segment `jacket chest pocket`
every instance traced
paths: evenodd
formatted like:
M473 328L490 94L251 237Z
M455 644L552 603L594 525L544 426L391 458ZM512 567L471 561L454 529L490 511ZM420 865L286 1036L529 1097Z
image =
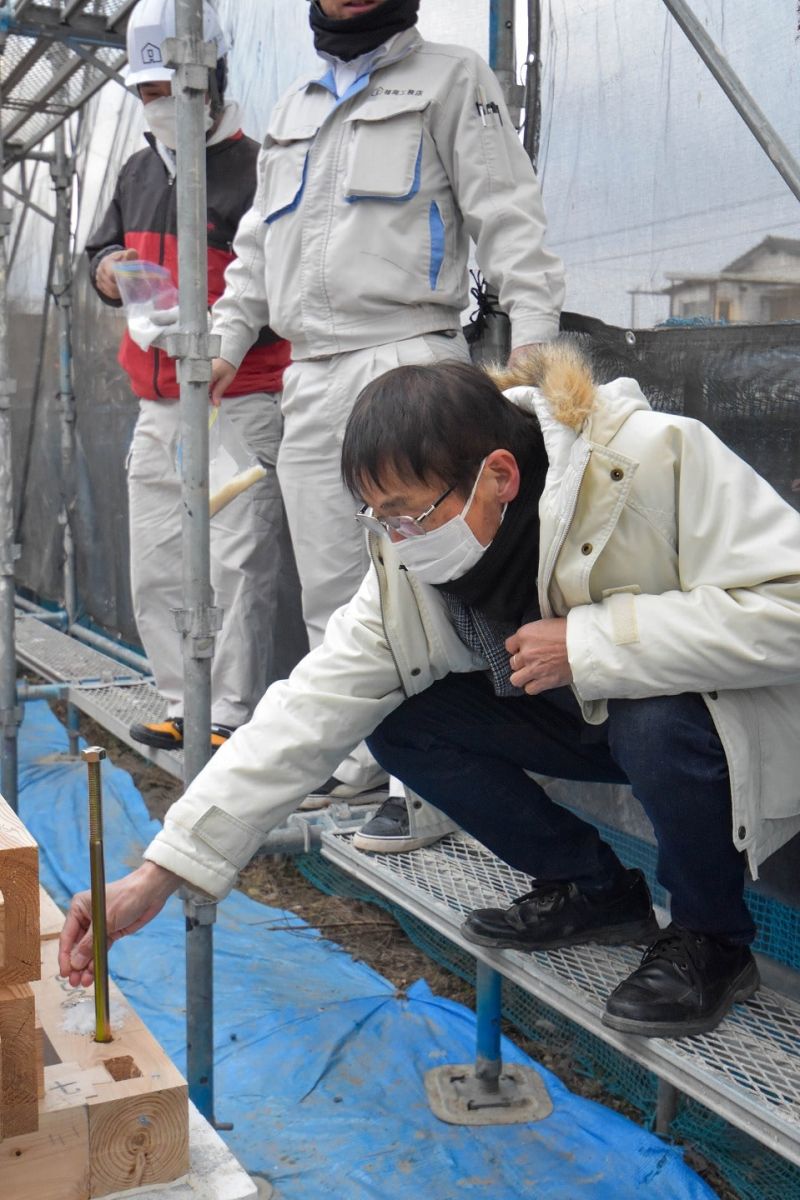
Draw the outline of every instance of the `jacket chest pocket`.
M259 181L259 190L256 201L265 223L270 224L299 207L305 187L308 159L313 139L309 137L279 144L270 142L262 152Z
M376 115L360 110L347 120L350 131L344 182L344 197L350 203L373 199L401 202L410 199L419 192L422 160L423 121L425 104Z

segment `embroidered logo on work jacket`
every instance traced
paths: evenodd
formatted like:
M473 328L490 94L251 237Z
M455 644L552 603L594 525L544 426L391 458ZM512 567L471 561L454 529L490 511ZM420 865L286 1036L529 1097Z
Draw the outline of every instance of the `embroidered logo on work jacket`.
M370 97L375 97L383 95L400 96L423 96L423 89L408 89L384 88L379 86L370 92Z

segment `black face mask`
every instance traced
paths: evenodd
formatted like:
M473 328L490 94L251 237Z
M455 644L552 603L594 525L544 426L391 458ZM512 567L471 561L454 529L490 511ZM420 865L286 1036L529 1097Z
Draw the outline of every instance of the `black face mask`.
M327 17L322 10L318 0L311 0L309 11L309 21L314 34L314 43L317 51L326 53L343 61L348 62L377 48L395 34L412 27L416 24L420 0L386 0L376 7L358 16L338 20Z

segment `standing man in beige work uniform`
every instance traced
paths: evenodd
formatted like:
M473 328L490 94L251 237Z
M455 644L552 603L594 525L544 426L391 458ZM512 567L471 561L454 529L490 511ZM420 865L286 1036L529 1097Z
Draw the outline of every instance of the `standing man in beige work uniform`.
M304 615L312 648L321 642L329 616L355 593L369 565L367 543L352 517L354 505L340 478L340 451L346 420L362 387L395 366L469 358L459 321L467 300L469 242L474 241L480 268L498 289L501 307L511 316L513 350L554 338L564 291L561 261L543 247L545 219L535 174L512 125L494 74L478 55L462 47L427 43L415 29L420 0L310 0L310 22L322 64L317 71L295 83L275 106L263 145L255 203L240 225L224 294L213 309L213 331L222 337L221 359L215 363L215 398L223 395L259 329L266 324L293 343L293 362L284 379L284 428L277 468L302 586ZM434 840L453 825L434 811L392 797L356 837L363 849L404 850ZM363 747L341 765L319 792L349 798L386 778Z

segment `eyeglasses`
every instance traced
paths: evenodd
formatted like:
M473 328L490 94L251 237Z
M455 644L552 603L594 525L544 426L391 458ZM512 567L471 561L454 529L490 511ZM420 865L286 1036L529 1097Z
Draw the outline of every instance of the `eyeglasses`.
M380 517L375 517L370 506L364 505L355 515L355 520L372 532L382 535L393 532L399 533L404 538L425 535L427 531L421 525L449 495L455 490L455 486L451 486L445 491L419 515L415 517L407 515Z

